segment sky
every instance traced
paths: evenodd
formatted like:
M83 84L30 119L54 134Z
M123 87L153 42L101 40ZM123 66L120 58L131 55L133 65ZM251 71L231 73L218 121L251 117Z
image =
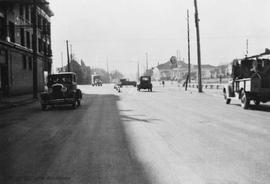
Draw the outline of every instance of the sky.
M72 46L72 52L78 60L83 60L88 66L106 68L106 64L108 60L109 70L118 70L127 75L135 75L137 71L137 63L139 62L141 72L146 68L146 52L148 56L149 67L153 67L160 63L168 61L171 56L176 56L179 49L181 59L187 62L187 10L189 10L190 18L191 60L191 64L197 64L197 58L196 33L194 18L194 0L75 0L49 0L54 15L51 19L52 25L52 34L53 66L58 67L62 65L61 54L63 52L63 63L67 63L66 50L66 40L68 40ZM201 60L202 64L208 64L217 65L231 62L235 58L241 58L245 56L247 48L246 40L248 39L248 55L253 55L264 52L264 49L270 47L270 0L198 0L198 6L200 22L201 50Z

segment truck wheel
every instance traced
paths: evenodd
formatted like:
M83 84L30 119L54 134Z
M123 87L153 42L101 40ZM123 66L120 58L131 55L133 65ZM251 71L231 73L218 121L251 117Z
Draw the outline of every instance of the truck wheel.
M254 104L257 106L261 105L260 104L260 100L254 100Z
M224 88L223 93L225 101L226 104L230 104L231 100L231 99L227 97L227 94L225 89Z
M41 104L41 108L42 110L46 110L47 108L48 107L44 104Z
M81 102L78 98L77 103L78 108L80 105L81 107Z
M250 105L250 101L245 91L243 90L242 89L241 96L241 105L243 109L248 109L249 105Z
M76 103L75 101L72 105L72 108L75 109L76 109Z

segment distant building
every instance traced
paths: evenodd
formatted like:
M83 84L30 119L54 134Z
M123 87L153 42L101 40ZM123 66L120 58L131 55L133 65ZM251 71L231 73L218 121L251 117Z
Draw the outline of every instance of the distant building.
M48 5L49 3L45 0L0 0L0 96L8 96L24 94L33 92L33 66L34 46L36 45L37 55L37 75L38 90L42 89L44 85L45 75L51 72L52 57L51 44L51 27L50 18L53 14ZM36 44L34 38L33 25L37 25L37 37ZM34 16L34 2L36 2L37 10L36 19Z

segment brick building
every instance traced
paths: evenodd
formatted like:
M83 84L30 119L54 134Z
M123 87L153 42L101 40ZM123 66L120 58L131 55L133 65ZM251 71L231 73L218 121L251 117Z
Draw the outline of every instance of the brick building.
M44 75L51 72L52 55L51 46L51 26L50 19L53 15L53 14L49 7L49 3L45 0L0 0L0 96L10 96L31 93L35 90L38 91L42 90L44 85Z

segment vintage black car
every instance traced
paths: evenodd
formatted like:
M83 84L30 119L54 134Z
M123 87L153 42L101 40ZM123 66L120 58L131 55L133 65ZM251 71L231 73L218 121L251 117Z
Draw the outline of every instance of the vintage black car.
M60 105L69 104L75 109L76 107L81 105L82 94L81 90L77 88L77 78L75 73L71 72L63 72L65 73L53 74L48 76L47 79L47 90L46 90L40 94L40 99L41 107L44 111L49 105L53 107L56 105Z
M141 76L140 78L140 82L137 86L137 90L140 91L142 89L147 89L147 90L152 92L152 88L153 88L151 81L151 77L149 76Z
M232 78L228 84L224 86L223 91L226 104L229 104L231 101L231 99L238 99L241 101L241 105L244 109L248 109L251 101L253 101L255 105L259 105L261 102L265 103L270 101L270 60L269 58L270 54L270 50L266 49L265 53L249 57L244 58L240 60L235 60L232 64Z
M126 79L120 79L119 87L120 85L120 87L127 86L132 86L136 87L137 83L136 81L130 81Z

